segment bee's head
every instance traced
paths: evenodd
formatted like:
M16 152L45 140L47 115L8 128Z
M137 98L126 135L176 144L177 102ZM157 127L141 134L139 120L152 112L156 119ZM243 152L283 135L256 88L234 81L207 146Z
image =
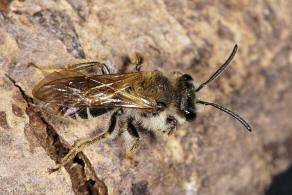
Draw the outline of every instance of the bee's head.
M184 74L178 78L176 85L176 90L177 102L176 102L179 115L183 116L186 120L187 121L192 121L196 119L195 100L196 100L195 93L195 88L193 84L193 79L190 75L186 74Z
M224 64L212 75L211 75L209 79L203 83L197 88L194 86L192 77L191 76L187 74L183 74L178 77L177 76L176 87L176 106L178 110L178 114L186 119L186 121L192 121L196 119L196 110L195 105L197 104L210 105L230 115L234 118L236 119L244 125L247 129L247 130L251 131L251 128L247 122L238 115L220 105L213 103L207 102L200 100L196 99L196 95L195 97L196 92L200 91L203 87L209 83L219 75L231 61L235 54L237 50L237 46L236 44L231 54Z

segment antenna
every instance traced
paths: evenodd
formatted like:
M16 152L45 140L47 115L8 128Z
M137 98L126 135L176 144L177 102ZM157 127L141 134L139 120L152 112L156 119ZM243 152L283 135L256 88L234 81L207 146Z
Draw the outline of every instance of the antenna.
M240 122L248 131L252 131L250 125L242 118L237 114L228 109L223 107L223 106L213 103L207 102L201 100L197 100L196 103L197 104L209 105L214 107L228 114ZM197 92L201 90L202 88L213 80L229 65L236 53L238 48L237 44L235 44L235 45L232 52L228 58L225 62L220 68L216 70L216 72L211 75L209 79L200 85L195 91Z
M245 120L235 113L228 109L223 107L223 106L213 103L203 101L199 100L197 100L196 103L197 104L209 105L214 107L230 115L234 118L238 120L247 130L251 132L252 130L250 126Z
M223 65L220 65L222 66L218 69L217 70L210 78L199 86L196 90L196 92L200 91L203 87L213 80L225 69L228 64L230 64L230 63L235 55L238 47L237 44L234 47L234 48L232 52L229 57Z

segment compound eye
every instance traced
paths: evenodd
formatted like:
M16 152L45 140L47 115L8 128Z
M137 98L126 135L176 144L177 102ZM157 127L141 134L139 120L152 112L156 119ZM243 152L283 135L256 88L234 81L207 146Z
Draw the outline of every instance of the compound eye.
M196 113L192 111L186 110L185 111L185 115L186 121L190 122L191 121L195 120L196 118Z
M182 75L183 80L186 81L192 81L193 79L190 75L186 74Z

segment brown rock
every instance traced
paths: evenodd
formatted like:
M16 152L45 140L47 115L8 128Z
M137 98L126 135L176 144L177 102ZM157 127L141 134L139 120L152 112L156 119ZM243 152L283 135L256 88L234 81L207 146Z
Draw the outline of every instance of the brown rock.
M292 88L291 81L292 63L291 2L270 0L246 1L167 1L77 1L73 0L47 1L27 1L6 1L0 5L0 78L0 188L3 193L84 194L96 193L105 194L263 194L272 180L272 176L286 169L291 163L291 130ZM143 134L144 144L133 160L126 159L119 140L109 140L88 148L60 171L49 175L46 168L54 166L66 153L74 141L98 132L104 127L107 115L83 123L61 119L41 113L32 103L32 89L45 75L29 64L34 63L41 67L61 67L70 63L96 60L106 63L113 73L132 68L124 66L126 57L135 50L145 56L143 70L156 69L167 71L179 70L194 76L199 83L205 80L227 58L235 43L239 44L239 50L231 66L201 94L206 100L213 101L232 109L250 122L254 132L249 133L236 121L223 113L211 108L200 114L195 122L180 125L175 135L167 139L161 135L151 136L147 133Z

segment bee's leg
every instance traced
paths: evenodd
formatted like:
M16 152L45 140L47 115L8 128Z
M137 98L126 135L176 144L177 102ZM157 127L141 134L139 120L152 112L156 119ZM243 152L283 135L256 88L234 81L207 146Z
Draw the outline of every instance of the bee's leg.
M100 67L102 72L105 76L105 74L110 74L110 72L108 68L104 63L96 62L84 62L86 63L82 63L70 65L69 64L66 68L66 70L79 71L85 70L91 68L95 66L99 66Z
M144 61L144 57L142 56L143 55L137 52L132 53L130 56L129 54L130 63L134 65L135 65L135 70L138 72L140 72L142 67L142 65Z
M138 132L136 128L133 123L133 118L131 117L129 117L127 121L127 131L132 138L134 138L134 142L132 143L131 143L130 147L129 147L127 152L127 156L130 157L139 150L140 146L140 137Z
M137 72L140 72L142 67L142 65L136 65L136 68L135 68Z
M110 74L110 72L106 64L102 64L101 66L101 70L104 75L106 75Z
M31 63L28 64L28 66L31 66L40 70L44 72L48 72L49 73L54 72L58 72L63 70L67 70L63 68L59 68L45 67L41 67L37 65L36 64L31 62Z
M166 118L165 127L166 129L162 131L165 134L169 136L173 134L176 130L177 125L177 121L173 116L169 116Z
M118 116L122 115L123 114L123 110L121 108L113 113L110 119L109 125L107 130L104 132L100 134L86 139L80 140L79 140L69 152L61 161L57 166L56 168L50 169L49 170L50 173L54 172L58 170L66 164L71 160L77 155L77 153L82 151L87 147L104 139L110 137L116 128L117 120Z
M100 67L103 74L110 74L110 72L108 68L105 64L98 62L84 62L86 63L70 64L65 66L67 67L63 68L59 68L45 67L40 67L33 63L30 63L29 66L32 66L45 72L52 72L69 71L75 71L77 72L85 70L91 68L95 66L99 66Z

